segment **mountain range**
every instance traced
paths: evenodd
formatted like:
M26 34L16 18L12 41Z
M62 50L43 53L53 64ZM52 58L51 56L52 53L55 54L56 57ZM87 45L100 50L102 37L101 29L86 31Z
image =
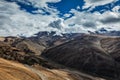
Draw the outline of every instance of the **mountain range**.
M68 33L60 35L56 35L56 32L48 32L44 31L46 32L40 32L31 37L14 37L10 36L6 37L0 37L0 57L1 67L0 65L1 70L0 79L3 80L5 79L10 80L24 80L24 78L27 80L119 80L120 78L120 58L119 60L120 55L119 53L120 47L119 49L120 41L120 37L118 36L113 36L101 34L96 34L72 33ZM1 75L7 74L7 76L2 77L4 76ZM12 72L15 71L16 75ZM16 74L21 74L19 75Z

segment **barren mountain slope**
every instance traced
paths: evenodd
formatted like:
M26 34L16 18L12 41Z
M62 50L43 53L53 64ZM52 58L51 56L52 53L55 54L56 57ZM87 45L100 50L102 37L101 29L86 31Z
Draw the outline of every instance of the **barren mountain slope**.
M101 40L101 47L108 53L118 62L120 62L120 38L119 37L117 38L106 38Z
M66 34L63 34L63 36L58 35L57 36L55 32L46 32L42 31L44 32L39 32L39 33L35 35L37 36L25 37L14 37L10 36L6 37L0 37L0 41L2 41L6 43L7 43L13 47L17 47L15 48L19 49L27 54L38 55L39 55L47 48L53 47L64 43L71 40L76 37L82 35L81 33Z
M40 77L29 69L25 67L21 64L10 61L5 60L1 58L0 59L0 80L42 80Z
M34 55L28 55L24 52L14 47L13 47L7 43L3 42L0 42L0 58L1 56L0 61L0 80L103 80L103 79L95 77L89 76L91 75L83 74L83 73L72 70L69 71L68 69L60 69L54 68L55 63L54 65L51 65L47 62L43 60L38 56ZM51 67L53 68L51 69L50 69L42 67L42 65L43 65L50 68ZM18 63L21 62L22 64ZM6 59L8 60L5 60ZM38 65L35 65L36 64Z
M118 38L113 38L109 40L109 37L105 36L97 36L91 35L93 36L87 35L83 35L73 40L58 46L53 48L51 48L47 50L42 53L42 56L56 62L64 65L68 67L76 69L82 71L87 72L91 74L103 77L110 79L114 79L115 80L116 78L118 79L120 75L120 66L119 62L118 62L114 59L113 53L110 53L107 49L106 51L107 46L112 45L109 47L113 47L115 48L114 51L119 50L120 50L120 47L119 49L117 44L116 46L115 43L118 44L120 44L120 42L116 39ZM108 42L102 41L104 39L108 39ZM115 56L117 54L115 53L114 53Z
M16 48L21 50L22 51L27 53L25 54L29 53L28 54L40 55L41 53L45 48L45 46L38 44L34 42L29 39L25 38L13 37L5 37L4 42L8 43L9 44L14 47L16 47Z
M32 66L25 65L25 66L19 63L12 61L8 61L4 59L0 58L0 80L104 80L101 78L97 78L96 76L96 78L82 73L74 72L70 71L72 72L65 70L60 70L54 69L50 70L49 68L49 70L40 66L37 65L32 67Z
M30 52L26 53L26 52L16 48L17 47L13 47L7 43L3 42L0 42L0 57L5 59L10 60L16 61L21 63L30 65L39 64L43 65L47 67L53 67L49 65L47 61L46 63L46 60L45 60L39 56L29 53Z

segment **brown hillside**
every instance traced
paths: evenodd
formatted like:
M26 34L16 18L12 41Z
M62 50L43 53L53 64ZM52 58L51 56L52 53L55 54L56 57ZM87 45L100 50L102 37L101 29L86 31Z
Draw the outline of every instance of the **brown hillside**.
M95 77L79 72L72 70L64 69L60 69L54 68L54 65L56 64L51 64L40 57L36 55L30 55L27 53L26 53L20 49L17 49L17 47L14 47L9 44L11 43L6 42L2 42L4 41L0 42L0 58L1 56L0 61L0 80L103 80L103 79ZM53 69L48 69L41 66L49 67L47 68L51 68ZM17 62L21 62L23 64L21 64ZM5 59L2 59L3 58ZM5 60L6 59L8 60Z
M49 70L45 68L41 67L37 65L33 67L29 66L25 65L27 66L25 66L19 63L17 63L13 61L8 61L4 59L0 58L0 80L103 80L105 79L90 76L82 73L74 72L70 71L72 72L65 70L56 70L58 69Z
M119 43L120 38L116 38L112 37L112 38L105 36L97 36L91 35L93 36L87 35L83 35L73 40L58 46L53 48L51 48L42 53L42 56L47 58L51 60L64 65L68 67L76 69L82 71L87 72L94 75L104 77L108 79L113 79L111 80L119 79L120 73L120 65L118 61L119 61L117 57L118 57L120 49L118 46L119 46L120 42ZM116 59L117 58L117 61Z
M43 50L45 49L45 46L44 46L40 44L38 44L34 42L29 39L25 38L13 37L5 37L5 38L3 42L10 44L12 46L17 48L18 49L19 49L27 54L40 55ZM3 40L2 38L1 40Z
M0 58L0 80L42 80L40 77L29 69L20 64L5 60Z

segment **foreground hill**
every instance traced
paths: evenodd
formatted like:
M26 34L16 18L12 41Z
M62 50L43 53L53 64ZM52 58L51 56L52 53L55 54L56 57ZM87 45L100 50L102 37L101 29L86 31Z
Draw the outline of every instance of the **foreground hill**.
M118 37L111 37L103 36L87 35L83 35L76 38L75 39L60 45L53 48L51 48L47 50L42 53L42 56L57 63L62 64L70 68L72 68L76 69L80 71L86 72L90 74L102 77L113 80L119 80L120 78L120 62L119 64L120 58L119 60L120 54L120 47L119 49L120 42L120 38Z
M40 66L41 65L30 66L21 64L17 62L5 60L5 59L0 58L0 80L104 80L101 78L93 77L82 73L76 72L74 70L74 72L66 70L52 69L51 71L49 68L49 70Z
M39 56L31 54L29 54L21 50L16 47L11 46L10 43L6 42L4 42L4 38L2 38L0 42L0 80L103 80L103 79L96 77L91 76L84 73L79 72L74 70L64 69L66 68L62 69L58 69L55 65L57 64L52 64L51 66L50 62L47 62Z
M0 58L0 80L42 80L38 75L33 72L32 71L21 64L10 61L8 61L4 59Z

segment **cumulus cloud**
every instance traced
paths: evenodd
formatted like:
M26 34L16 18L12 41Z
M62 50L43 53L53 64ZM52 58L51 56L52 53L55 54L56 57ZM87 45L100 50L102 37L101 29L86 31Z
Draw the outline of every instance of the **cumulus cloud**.
M33 13L44 13L44 11L49 12L49 13L53 14L53 11L54 13L57 13L57 10L55 8L50 8L50 7L49 8L47 3L57 3L57 2L60 2L61 0L11 0L16 2L19 2L23 4L26 4L26 5L31 5L32 7L34 7L34 8L38 8L38 10L33 11ZM43 9L41 10L41 9ZM43 11L43 10L45 10Z
M120 6L115 6L112 10L115 12L120 12Z
M95 28L96 26L97 25L93 22L86 22L82 24L84 27L91 28Z
M72 9L70 12L70 13L74 14L74 16L64 21L65 24L67 24L69 26L69 25L72 25L72 27L77 28L77 29L73 29L76 30L76 32L83 32L84 31L84 32L87 32L88 30L92 30L92 31L95 30L97 26L100 24L97 22L98 20L97 18L95 18L95 14L96 16L99 15L99 14L96 13L79 12L79 11L77 11L78 10ZM79 28L79 29L78 29Z
M52 7L48 7L48 4L46 3L50 2L55 3L61 1L59 0L22 0L12 0L14 1L18 1L23 3L27 5L31 5L38 8L39 9L33 12L37 14L34 14L34 15L30 13L25 11L26 10L21 10L19 5L15 2L7 2L3 0L0 0L0 36L15 36L19 35L26 36L30 36L40 31L57 31L57 34L64 33L86 33L89 31L95 31L100 29L104 27L106 29L116 30L120 30L120 15L119 11L120 7L118 6L115 7L111 10L113 11L107 11L101 14L102 13L96 12L92 13L83 11L84 12L77 11L79 10L71 9L72 10L68 13L64 14L64 18L68 17L65 19L60 18L57 14L60 12L58 10ZM97 3L98 2L100 1L96 0L96 2L94 0L89 3ZM50 13L50 15L43 15L46 11ZM106 0L106 3L110 3L110 1L112 2L112 0L107 1L109 0ZM41 9L42 7L42 11ZM71 16L72 15L74 16Z
M120 21L119 18L120 20L120 14L118 12L114 12L113 10L113 12L109 11L106 11L105 14L104 12L100 18L102 23L106 24L110 23L108 24L113 23L115 23Z
M100 21L103 22L101 23L108 24L116 23L120 22L120 15L119 17L115 17L111 16L106 18Z
M44 15L44 16L40 14L38 14L34 15L27 12L23 10L20 10L20 6L18 5L14 2L7 2L3 0L1 0L0 3L0 35L3 36L14 36L19 35L30 36L40 31L44 31L49 30L47 31L52 30L54 30L54 28L48 27L48 24L52 23L50 22L57 20L55 19L59 19L58 18L56 14L57 14L57 9L56 12L52 12L51 10L51 15ZM53 1L51 0L46 0L49 1Z
M63 19L59 19L57 20L52 22L47 26L51 27L56 28L60 30L63 29L64 23L63 24Z
M27 5L32 5L34 7L41 8L46 7L47 8L48 7L47 3L56 3L62 1L60 0L13 0L11 1L15 1L26 4Z
M85 2L85 6L84 4L83 8L88 8L89 7L93 8L97 6L104 5L109 3L113 3L117 1L118 0L84 0Z
M96 12L92 13L88 12L80 12L74 9L73 9L70 11L73 15L74 13L74 16L64 21L64 23L68 25L68 26L74 24L76 24L72 26L75 28L78 28L79 26L79 30L82 31L87 32L88 30L91 31L95 31L100 29L104 27L105 29L112 30L120 30L120 26L119 28L120 22L120 14L119 12L115 10L116 11L105 11L107 12L100 14L102 13Z

